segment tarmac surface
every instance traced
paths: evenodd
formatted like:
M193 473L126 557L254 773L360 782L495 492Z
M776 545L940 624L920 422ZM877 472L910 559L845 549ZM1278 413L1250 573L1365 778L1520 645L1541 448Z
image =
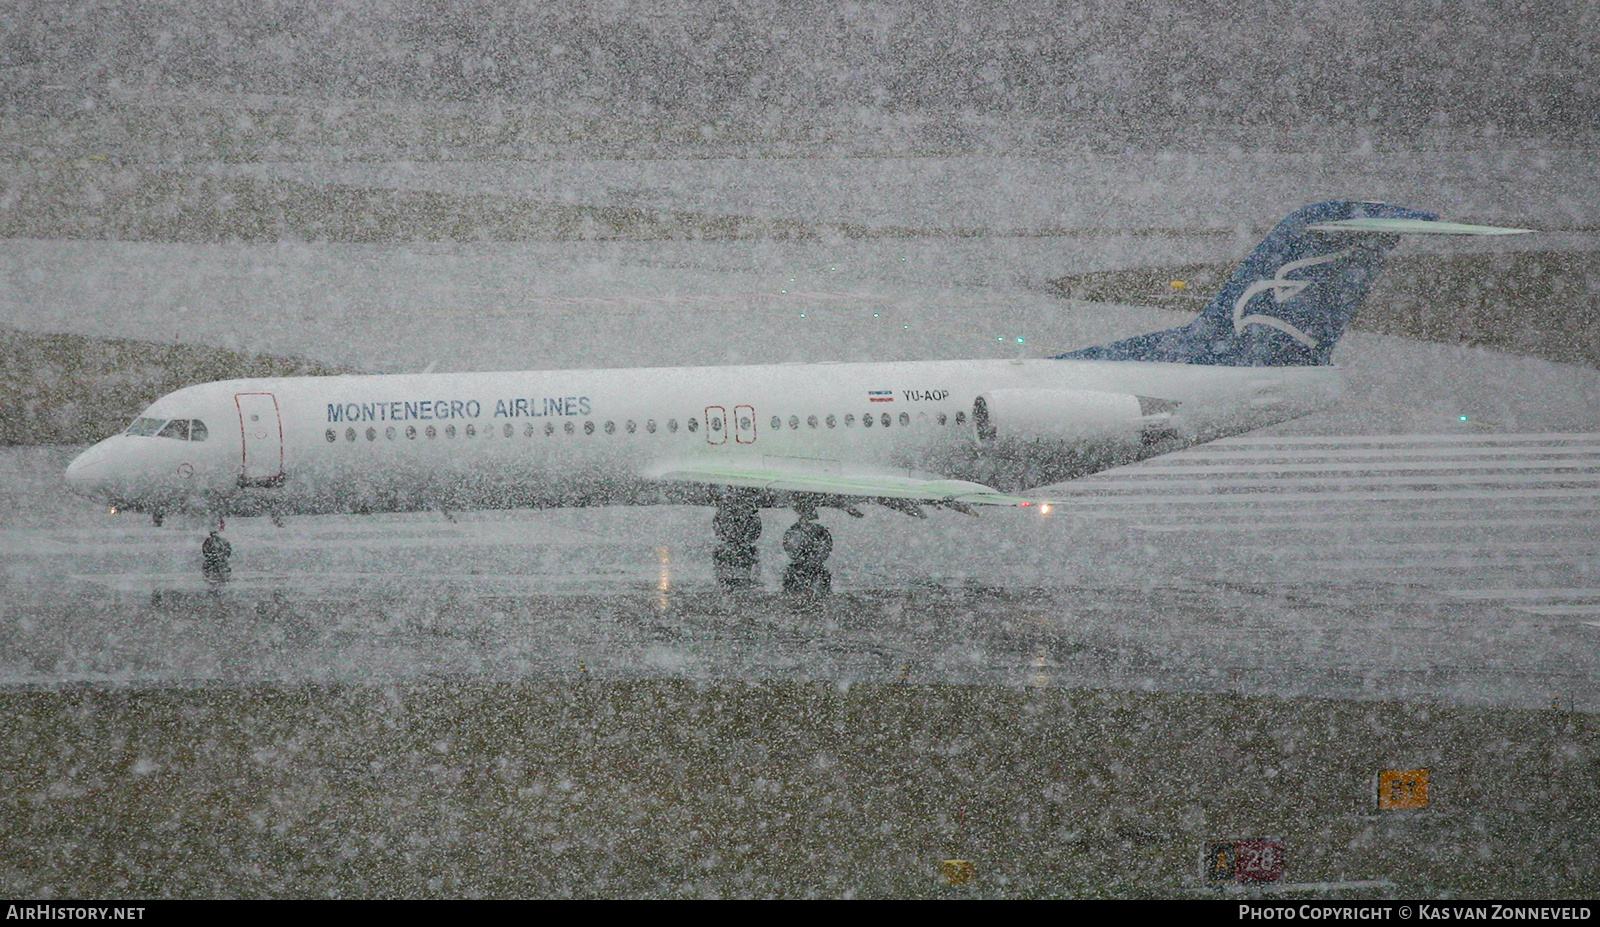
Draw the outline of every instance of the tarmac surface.
M70 498L54 482L73 448L11 449L2 455L8 519L0 538L0 889L15 897L847 897L1588 898L1600 873L1599 583L1594 581L1600 434L1467 432L1451 435L1250 435L1068 484L1072 499L1050 514L835 517L834 595L798 601L775 588L786 512L765 513L763 588L725 595L711 578L709 511L678 507L469 514L233 521L234 580L214 593L198 577L199 526L107 515ZM1267 886L1211 881L1205 848L1264 837L1280 848L1287 876ZM1374 806L1382 770L1431 774L1429 806L1390 812ZM971 883L948 885L944 860L971 864Z
M683 507L468 514L298 518L277 529L263 518L232 521L234 577L221 591L208 590L197 569L202 527L95 513L47 484L72 453L69 448L7 451L20 494L64 510L54 524L34 507L27 522L0 528L4 591L0 684L30 686L82 682L135 685L401 681L440 675L565 679L813 680L1239 693L1595 711L1600 703L1600 575L1600 436L1592 433L1466 433L1448 435L1242 436L1063 485L1068 502L1047 515L1001 512L915 520L877 509L858 521L832 512L834 596L800 601L777 590L787 512L765 512L763 587L736 595L719 591L711 576L709 510Z

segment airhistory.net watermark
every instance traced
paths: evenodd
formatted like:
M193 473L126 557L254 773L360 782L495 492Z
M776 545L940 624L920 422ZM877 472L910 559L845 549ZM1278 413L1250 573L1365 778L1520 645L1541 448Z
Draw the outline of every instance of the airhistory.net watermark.
M11 920L142 920L146 909L142 907L97 907L66 905L12 905L6 907L5 919Z

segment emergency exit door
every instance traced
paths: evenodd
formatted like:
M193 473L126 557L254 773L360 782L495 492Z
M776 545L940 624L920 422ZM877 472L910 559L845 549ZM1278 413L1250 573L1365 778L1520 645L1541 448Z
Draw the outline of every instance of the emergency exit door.
M727 439L727 432L732 428L726 420L727 416L724 407L718 406L707 406L705 409L706 439L709 444L718 445L726 444Z
M734 408L733 429L737 443L744 444L754 443L756 439L756 418L754 408L749 405L739 405Z
M275 396L270 393L242 393L235 396L241 424L242 440L242 463L239 482L241 487L269 487L279 485L283 477L283 443L281 421Z

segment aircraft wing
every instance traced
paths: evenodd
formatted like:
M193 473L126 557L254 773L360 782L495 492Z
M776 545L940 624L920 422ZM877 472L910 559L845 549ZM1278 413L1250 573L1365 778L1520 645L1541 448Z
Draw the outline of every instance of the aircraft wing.
M749 462L702 460L671 462L646 468L640 475L653 480L839 496L858 500L893 499L964 506L971 505L1028 506L1049 504L1052 500L1008 495L976 482L930 478L910 471L852 467L842 468L833 462L764 457Z

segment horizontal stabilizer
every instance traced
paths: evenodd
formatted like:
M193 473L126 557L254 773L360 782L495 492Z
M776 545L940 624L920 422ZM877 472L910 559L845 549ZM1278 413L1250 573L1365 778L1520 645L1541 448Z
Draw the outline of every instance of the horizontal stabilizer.
M1314 223L1306 226L1307 230L1332 233L1444 234L1463 235L1505 235L1530 233L1535 230L1466 224L1414 218L1363 217Z

